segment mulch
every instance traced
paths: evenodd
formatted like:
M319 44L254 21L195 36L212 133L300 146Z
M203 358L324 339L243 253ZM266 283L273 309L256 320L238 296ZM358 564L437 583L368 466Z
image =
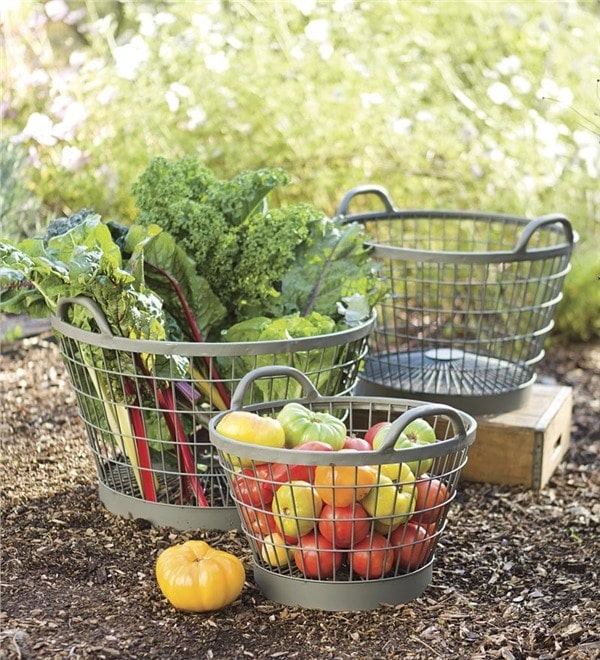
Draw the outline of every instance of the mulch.
M330 612L286 606L267 600L254 583L250 553L241 533L198 530L187 532L150 526L146 521L123 519L108 512L98 500L97 477L71 387L52 337L48 333L3 345L0 357L2 549L0 632L0 658L170 658L191 659L278 658L315 659L437 658L502 659L600 658L600 624L598 591L600 495L600 345L555 346L540 367L540 380L572 386L574 395L571 447L547 485L538 492L521 487L462 482L435 558L432 581L422 596L408 603L361 612L353 602L347 612ZM204 614L176 612L162 596L154 578L154 564L161 549L190 538L200 538L239 555L247 568L247 580L240 598L222 611Z

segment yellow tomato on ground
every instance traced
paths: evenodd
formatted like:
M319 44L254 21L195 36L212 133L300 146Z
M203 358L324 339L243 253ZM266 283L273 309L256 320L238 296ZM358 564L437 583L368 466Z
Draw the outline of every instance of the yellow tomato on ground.
M156 563L156 576L159 587L163 594L175 608L186 611L199 612L218 610L232 603L241 593L245 580L245 572L242 562L233 554L219 550L200 540L192 540L173 546L163 551L159 556Z

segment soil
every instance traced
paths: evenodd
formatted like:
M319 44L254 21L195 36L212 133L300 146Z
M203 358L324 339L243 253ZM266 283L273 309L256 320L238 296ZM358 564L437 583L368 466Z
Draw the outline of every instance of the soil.
M540 492L517 487L462 482L435 558L432 581L423 594L409 603L368 611L328 612L284 606L266 599L253 582L251 556L242 533L202 530L182 533L170 528L154 528L144 521L123 519L108 512L97 498L97 478L72 389L50 333L4 345L0 356L2 543L0 658L290 658L303 659L450 658L489 659L600 658L600 622L598 597L600 492L600 345L556 346L538 369L541 381L572 386L574 401L571 447L548 483ZM153 566L161 549L190 538L201 538L242 558L247 570L247 581L239 599L221 611L205 614L176 612L159 592Z

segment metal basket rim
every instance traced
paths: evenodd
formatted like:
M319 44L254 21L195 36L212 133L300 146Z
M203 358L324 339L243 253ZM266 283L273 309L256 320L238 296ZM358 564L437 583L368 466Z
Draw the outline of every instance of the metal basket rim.
M378 311L373 308L370 318L356 326L337 332L308 337L248 342L180 342L153 340L131 339L101 332L97 333L76 327L54 314L51 318L52 329L64 337L99 348L132 353L140 353L160 355L178 355L188 357L232 357L252 355L281 354L292 353L338 346L367 338L374 329Z
M454 409L464 422L466 434L462 438L458 435L433 443L412 448L349 452L325 452L269 447L241 443L224 436L216 430L217 423L232 410L220 412L209 420L209 436L211 444L218 450L220 460L225 453L255 461L290 464L310 465L358 466L408 462L456 453L471 446L475 440L477 425L476 419L471 415L458 409ZM333 396L314 399L301 398L282 401L274 401L244 406L242 410L253 412L276 409L290 402L296 402L311 406L364 406L367 410L385 409L391 406L400 406L404 409L423 407L432 405L420 400L383 397L361 396ZM240 454L241 446L245 451ZM440 411L439 416L446 416Z
M471 251L431 250L389 245L367 237L365 244L373 250L372 256L393 258L404 257L409 261L437 261L443 263L492 263L518 261L533 261L561 256L569 256L580 238L578 232L571 227L574 241L570 242L565 236L564 242L556 245L540 248L530 248L522 252L512 249L501 250ZM530 218L506 213L440 209L396 209L350 214L345 216L346 221L364 223L368 221L418 219L426 220L447 218L451 219L479 221L504 221L524 228L531 222Z

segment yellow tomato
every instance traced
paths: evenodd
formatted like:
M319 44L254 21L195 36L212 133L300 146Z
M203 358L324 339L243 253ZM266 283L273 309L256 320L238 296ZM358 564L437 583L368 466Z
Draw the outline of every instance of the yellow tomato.
M213 548L204 541L191 540L184 543L173 546L163 551L159 556L156 563L156 576L161 592L175 608L186 611L199 612L218 610L232 603L241 593L245 580L245 572L242 562L233 554Z
M219 422L216 427L216 431L226 437L241 443L278 448L283 448L285 444L285 431L280 422L273 418L242 410L235 410L226 414ZM228 457L234 467L246 467L260 461L252 461L236 454Z
M324 502L333 506L348 506L357 501L361 501L369 492L377 480L376 472L370 466L330 466L318 466L315 471L314 486Z

